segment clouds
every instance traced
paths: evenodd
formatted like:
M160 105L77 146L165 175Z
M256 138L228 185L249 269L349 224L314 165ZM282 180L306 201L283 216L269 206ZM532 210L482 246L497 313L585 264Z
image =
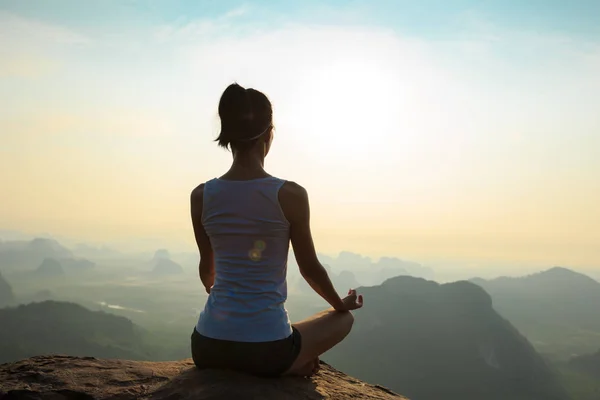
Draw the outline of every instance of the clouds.
M0 10L0 78L35 78L49 75L57 72L63 62L56 54L66 47L85 46L91 43L90 38L64 27L36 20L23 18L17 15Z
M4 43L35 43L39 44L44 43L74 45L85 45L90 43L92 39L65 27L33 19L23 18L14 14L0 10L0 36Z
M347 24L342 16L331 23L263 14L264 10L254 6L223 11L217 16L193 15L119 25L118 31L97 26L91 31L0 13L0 35L5 56L0 59L0 131L0 150L14 152L1 159L3 169L26 162L19 179L9 179L14 193L29 193L21 186L24 181L65 187L63 174L71 173L79 194L93 203L81 207L74 202L60 214L77 226L96 223L89 213L95 200L104 226L114 219L127 235L148 234L147 230L178 232L177 240L190 242L184 196L198 181L218 175L231 158L210 142L217 132L216 105L222 90L233 81L264 91L274 102L277 130L274 150L268 161L273 173L301 182L311 192L317 233L334 253L352 243L356 252L407 255L416 252L459 250L466 254L476 241L489 253L506 251L492 245L497 239L521 252L507 237L517 232L520 240L536 240L543 234L558 231L549 241L575 235L587 244L600 235L590 223L600 216L591 204L600 200L600 190L593 179L600 166L593 152L600 147L598 122L600 53L598 42L561 34L503 27L472 13L452 35L422 35L385 24L358 24L355 15ZM62 207L65 191L45 189L52 195L26 201L31 209L48 210L41 206L42 198L52 199L54 207ZM159 208L137 200L156 197L161 188L169 188ZM44 217L23 209L14 215L28 215L33 226ZM137 207L135 214L119 208L120 203ZM121 203L106 197L119 191ZM103 181L101 191L89 177ZM0 212L0 221L16 221Z

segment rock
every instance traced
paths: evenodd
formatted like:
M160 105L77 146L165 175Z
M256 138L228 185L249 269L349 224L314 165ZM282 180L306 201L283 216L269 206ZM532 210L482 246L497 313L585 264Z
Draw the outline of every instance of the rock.
M229 371L207 370L197 370L190 359L170 362L149 362L54 355L50 356L38 356L13 363L0 365L0 400L135 400L205 400L254 399L269 400L356 399L407 400L381 386L367 384L341 373L322 361L320 373L311 378L288 377L277 379L265 379Z

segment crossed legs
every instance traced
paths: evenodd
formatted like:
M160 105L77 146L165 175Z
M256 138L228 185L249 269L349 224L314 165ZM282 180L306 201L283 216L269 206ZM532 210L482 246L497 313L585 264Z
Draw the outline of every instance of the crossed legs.
M300 333L302 337L302 344L300 352L297 358L292 365L284 375L292 375L309 376L317 372L319 368L319 356L327 351L342 341L350 333L354 320L353 316L349 311L341 312L329 308L293 325Z

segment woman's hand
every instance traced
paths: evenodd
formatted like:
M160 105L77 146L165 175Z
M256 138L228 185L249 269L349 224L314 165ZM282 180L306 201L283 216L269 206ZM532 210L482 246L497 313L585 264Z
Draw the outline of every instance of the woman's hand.
M343 305L343 309L337 311L350 311L358 309L363 306L363 295L357 295L356 290L350 289L347 296L342 300Z

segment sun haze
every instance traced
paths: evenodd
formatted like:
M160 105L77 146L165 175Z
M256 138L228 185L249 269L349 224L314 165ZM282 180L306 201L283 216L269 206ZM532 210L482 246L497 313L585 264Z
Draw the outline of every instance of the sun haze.
M225 172L232 157L213 142L218 132L216 109L220 94L232 81L263 91L273 101L276 130L273 150L265 162L270 173L301 183L309 190L316 245L324 254L350 250L375 257L387 255L426 260L461 260L571 265L585 268L600 265L600 57L600 29L593 16L600 14L600 6L590 2L586 7L551 1L539 9L520 1L489 2L459 1L390 2L381 0L323 4L306 0L293 6L266 2L161 2L71 1L26 3L0 0L0 181L2 186L1 229L75 237L83 241L142 247L158 242L175 249L194 250L189 214L189 194L194 185Z

